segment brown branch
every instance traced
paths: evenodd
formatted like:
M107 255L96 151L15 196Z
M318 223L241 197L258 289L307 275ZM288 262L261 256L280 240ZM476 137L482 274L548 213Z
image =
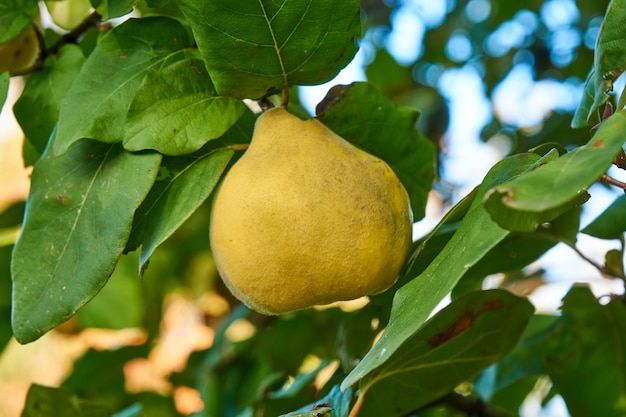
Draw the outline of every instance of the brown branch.
M101 15L94 11L83 20L82 22L69 32L64 35L46 50L43 36L37 28L35 30L40 48L40 52L37 58L29 67L17 72L10 74L13 76L20 76L35 72L43 68L46 58L51 55L56 55L62 46L72 43L76 43L83 34L91 27L98 26L101 22Z
M57 54L61 47L67 44L73 43L77 43L79 39L86 31L92 27L96 27L100 24L102 20L102 16L97 12L95 11L90 14L72 30L64 35L46 50L47 54Z
M357 417L363 404L365 396L366 391L361 391L359 394L358 398L350 412L348 417Z
M626 193L626 183L620 181L606 174L604 174L600 177L600 181L606 184L612 185L616 186L620 188Z
M286 108L288 105L290 97L289 86L286 84L283 90L283 94L281 106Z

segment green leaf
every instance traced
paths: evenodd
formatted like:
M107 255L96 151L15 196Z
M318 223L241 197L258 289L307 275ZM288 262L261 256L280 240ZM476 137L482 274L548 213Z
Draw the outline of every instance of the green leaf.
M360 360L367 352L371 347L380 330L386 326L389 318L389 307L390 306L372 301L365 306L353 312L343 320L339 328L337 336L337 355L341 362L342 368L346 371L353 369Z
M617 239L621 238L626 230L626 194L619 197L604 211L587 226L581 232L602 239Z
M144 288L138 277L136 266L138 257L136 253L120 257L113 273L105 286L93 299L77 312L76 316L83 328L102 328L111 329L142 328L145 306L143 295Z
M287 86L319 84L330 80L352 59L357 49L355 38L360 36L360 5L358 0L337 1L333 0L304 1L298 0L287 0L280 2L265 0L242 0L235 2L226 2L219 0L176 0L190 24L200 51L219 94L240 98L258 98L281 91Z
M360 82L345 86L337 86L332 88L324 100L318 107L321 121L342 137L364 150L385 160L391 167L405 186L410 198L415 221L424 217L426 203L435 175L435 150L433 144L420 134L417 128L419 113L416 109L396 106L375 87L368 83Z
M103 16L103 20L107 20L125 15L131 12L133 7L137 1L133 0L91 0L92 6Z
M137 214L139 220L137 227L141 234L141 245L140 270L143 270L155 249L174 233L205 200L214 188L234 153L231 149L210 152L185 160L171 160L166 162L164 167L174 173L173 176L163 181L158 181Z
M9 41L18 35L29 25L33 22L39 11L37 0L0 0L0 28L3 28L0 32L0 45Z
M75 80L85 59L80 48L75 45L67 45L60 49L58 55L52 55L47 58L43 68L29 75L26 79L24 90L14 106L14 114L27 138L39 153L43 153L52 131L58 120L61 101Z
M606 172L624 143L624 133L626 129L626 111L620 111L605 120L591 140L587 144L541 166L531 172L496 187L487 195L486 206L493 218L504 227L521 231L531 231L543 222L548 221L570 208L582 204L588 197L586 190Z
M10 79L10 75L9 72L2 72L4 73L0 73L0 110L3 107L7 97L8 93Z
M579 226L581 208L575 208L558 217L552 223L541 225L536 231L524 233L512 233L494 247L491 251L469 270L455 289L453 296L458 295L459 291L467 288L480 289L483 279L489 275L501 272L509 272L521 269L537 259L558 243L564 241L575 242Z
M623 265L624 252L621 250L614 249L608 251L605 255L605 267L608 273L613 275L613 276L625 277L624 272L624 263Z
M185 222L207 198L213 190L235 152L228 146L231 144L249 144L256 117L248 110L241 119L219 140L212 143L218 148L211 147L183 157L168 157L164 159L161 170L165 176L157 181L136 214L132 233L127 250L134 250L141 245L141 255L139 263L140 270L144 269L155 250Z
M361 395L365 397L359 416L402 416L429 403L455 388L459 384L472 378L485 368L500 359L515 346L534 310L533 306L527 301L502 290L490 290L470 293L458 299L438 313L391 355L390 359L361 381Z
M621 298L615 298L607 306L600 305L589 288L577 286L572 288L564 299L561 318L553 332L546 338L549 342L545 354L545 366L556 389L562 396L572 417L593 416L614 417L626 415L626 404L623 400L626 396L626 365L624 361L626 354L626 306Z
M124 346L110 350L100 350L90 349L74 361L71 372L61 384L63 388L68 389L82 397L98 400L104 402L113 410L118 410L129 403L129 395L125 388L125 381L124 366L135 358L147 358L150 348L149 343L138 346Z
M83 140L75 144L63 156L55 156L50 145L34 169L23 229L14 249L12 261L13 289L13 330L18 341L25 343L35 340L54 327L68 319L81 307L97 294L107 281L128 239L134 212L148 192L156 176L161 158L158 154L132 154L124 151L120 145L103 144L95 141Z
M626 4L621 1L611 1L604 17L598 38L596 42L596 48L594 52L594 62L592 75L588 78L588 83L593 81L593 88L586 86L585 91L586 96L588 88L593 92L593 102L587 113L588 120L592 118L594 113L598 111L608 100L608 92L613 91L613 83L626 68L626 45L624 41L626 38L626 28L623 23L626 19ZM587 99L582 101L586 106L589 100ZM581 126L580 122L577 125ZM579 122L576 118L575 121Z
M508 187L508 183L497 187L488 194L485 199L485 206L494 220L502 227L512 231L523 232L531 232L535 230L542 224L550 221L567 211L584 203L589 197L586 192L580 191L568 200L561 202L561 204L541 210L511 209L509 206L514 194L518 191L515 185ZM542 157L542 159L538 164L538 169L554 161L558 158L558 152L553 150ZM542 177L542 183L546 189L545 182L553 179ZM523 179L517 178L516 184L523 181ZM540 194L537 198L546 197ZM530 172L525 175L532 174Z
M480 187L475 187L471 192L464 197L447 212L433 229L425 236L414 243L415 250L406 266L406 271L402 274L406 277L414 277L422 273L425 269L440 252L458 229L461 220L466 216L474 201Z
M121 142L124 137L124 123L129 106L147 74L185 57L189 43L187 34L183 26L175 20L163 17L148 17L139 19L130 19L107 33L86 60L74 83L64 98L60 109L57 139L54 145L54 153L59 154L65 152L71 144L82 138L90 138L109 143Z
M581 128L589 126L593 126L600 122L599 107L604 105L608 100L608 94L604 94L602 98L596 103L594 104L596 95L595 88L595 72L593 68L588 75L584 86L583 95L574 115L571 123L571 127L576 128Z
M474 383L474 387L481 397L488 400L510 385L528 377L546 374L543 361L546 345L546 340L559 318L558 316L535 314L531 318L520 340L513 350L509 353L496 364L485 370Z
M128 112L125 127L124 146L127 150L134 151L153 149L167 155L180 155L194 152L210 140L221 137L241 116L247 107L239 100L217 96L211 81L202 61L194 59L185 59L172 64L157 72L150 73L138 90Z
M111 415L111 410L103 404L93 401L81 399L77 395L66 389L47 387L41 385L33 384L30 388L27 395L26 402L21 417L107 417Z
M508 157L496 164L489 172L479 188L471 206L461 223L459 228L444 248L423 272L398 290L394 297L390 321L380 339L351 373L347 376L341 387L345 389L375 370L389 359L391 355L419 330L432 311L453 288L465 273L510 233L493 222L482 205L482 199L486 192L496 185L522 174L528 169L532 169L540 157L534 154L522 154Z

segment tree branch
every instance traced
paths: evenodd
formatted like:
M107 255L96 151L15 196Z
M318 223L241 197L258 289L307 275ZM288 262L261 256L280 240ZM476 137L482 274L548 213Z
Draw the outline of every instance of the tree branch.
M40 48L40 53L36 60L29 67L17 72L10 74L13 76L19 76L28 74L37 71L43 67L46 59L50 55L56 55L62 46L71 43L76 43L89 28L100 25L102 16L98 13L94 11L83 20L82 22L69 32L64 35L52 45L48 48L45 48L45 44L43 36L39 30L35 28Z
M73 29L69 32L64 35L46 50L47 54L56 54L60 49L63 46L70 43L76 43L78 40L89 28L97 26L101 23L102 17L98 12L94 11L89 15L80 23Z
M620 188L626 193L626 183L620 181L606 174L604 174L600 177L600 181L607 184L616 186Z

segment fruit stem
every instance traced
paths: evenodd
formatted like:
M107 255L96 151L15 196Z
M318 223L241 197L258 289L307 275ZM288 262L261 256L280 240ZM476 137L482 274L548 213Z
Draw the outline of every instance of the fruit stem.
M233 144L235 145L226 146L225 149L231 149L236 151L241 150L246 150L249 146L249 144Z
M289 100L289 88L286 84L283 90L283 96L281 106L286 108L288 106Z
M359 413L365 397L365 392L361 391L353 407L350 412L348 417L357 417Z

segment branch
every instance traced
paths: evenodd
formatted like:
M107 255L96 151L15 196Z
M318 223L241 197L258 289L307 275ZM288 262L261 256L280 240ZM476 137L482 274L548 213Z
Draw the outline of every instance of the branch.
M90 14L80 23L73 29L69 32L65 34L57 41L46 50L47 54L57 54L61 47L67 44L76 43L78 40L89 28L97 26L101 23L102 17L98 12L95 11Z
M600 177L600 181L607 184L616 186L620 188L626 193L626 183L620 181L606 174L604 174Z
M46 59L49 55L56 55L63 46L70 43L76 43L79 39L89 28L97 26L101 23L102 16L98 13L94 11L72 30L64 35L46 50L43 36L37 28L35 31L37 35L39 45L41 50L39 55L32 65L22 70L11 74L13 76L19 76L28 74L37 71L43 67Z

